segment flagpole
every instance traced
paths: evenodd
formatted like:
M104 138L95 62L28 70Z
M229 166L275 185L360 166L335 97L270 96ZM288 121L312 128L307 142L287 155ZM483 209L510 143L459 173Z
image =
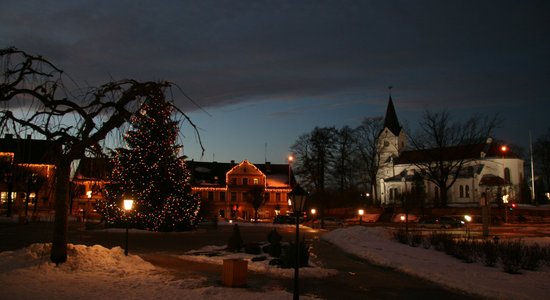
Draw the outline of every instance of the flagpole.
M532 138L531 134L531 130L529 130L530 151L531 169L531 202L534 203L535 201L535 190L534 179L535 181L534 174L534 168L533 153Z

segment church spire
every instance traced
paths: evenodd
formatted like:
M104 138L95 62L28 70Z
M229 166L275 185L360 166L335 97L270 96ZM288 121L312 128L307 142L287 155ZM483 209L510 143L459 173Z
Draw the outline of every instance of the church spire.
M393 134L397 136L400 133L401 129L393 103L391 95L391 89L392 87L390 85L389 90L389 100L386 112L384 123L384 127L388 128Z

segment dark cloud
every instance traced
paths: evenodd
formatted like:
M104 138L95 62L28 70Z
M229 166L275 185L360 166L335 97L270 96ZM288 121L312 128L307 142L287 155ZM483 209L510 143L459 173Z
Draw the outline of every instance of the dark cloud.
M362 100L378 105L386 99L388 85L394 85L402 107L416 110L435 106L447 108L486 108L492 105L517 107L519 101L538 105L549 99L546 86L550 80L550 1L407 1L328 1L316 0L292 1L69 1L3 1L0 17L0 45L14 46L49 58L79 82L94 85L114 79L167 80L175 82L205 108L258 100L283 101L314 98L337 101Z

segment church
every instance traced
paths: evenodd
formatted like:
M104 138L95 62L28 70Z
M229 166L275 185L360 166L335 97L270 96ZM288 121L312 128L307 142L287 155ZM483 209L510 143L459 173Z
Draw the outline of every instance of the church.
M379 160L379 167L376 179L377 200L383 206L401 205L404 194L414 193L421 187L423 191L423 207L435 207L440 205L440 188L434 183L422 176L422 167L432 163L435 151L443 152L446 160L450 162L458 159L463 160L464 164L456 176L451 176L448 181L456 180L447 192L447 205L458 207L474 207L487 204L497 204L518 202L520 198L520 187L524 181L524 162L504 145L496 143L488 136L485 143L455 146L442 149L434 149L412 150L407 143L407 135L399 122L392 99L390 95L384 122L384 126L378 138Z

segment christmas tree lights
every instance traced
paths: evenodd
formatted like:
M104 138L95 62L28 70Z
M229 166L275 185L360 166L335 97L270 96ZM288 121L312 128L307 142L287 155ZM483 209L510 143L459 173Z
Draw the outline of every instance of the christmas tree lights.
M190 173L183 158L178 156L181 146L176 144L176 140L179 130L177 122L170 119L174 108L166 102L162 91L158 90L145 100L140 109L130 120L131 128L125 135L124 139L127 145L127 149L117 149L114 154L113 161L113 167L110 184L106 186L104 193L105 199L99 202L97 208L108 224L115 224L128 220L136 227L156 231L181 231L196 228L198 221L198 213L200 205L199 196L191 194ZM134 198L134 210L127 216L121 207L122 196L129 194Z

